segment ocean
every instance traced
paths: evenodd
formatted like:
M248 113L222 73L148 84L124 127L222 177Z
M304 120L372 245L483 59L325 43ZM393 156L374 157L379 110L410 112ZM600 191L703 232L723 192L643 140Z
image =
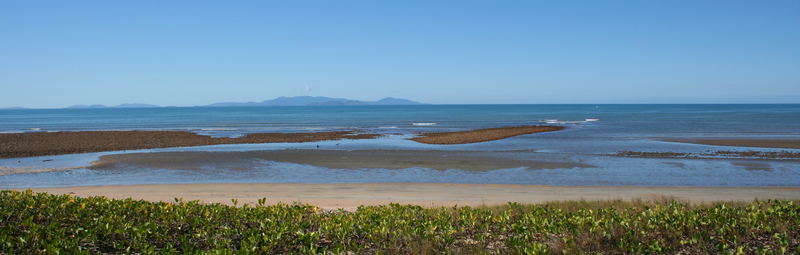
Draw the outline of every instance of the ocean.
M800 137L800 104L760 105L749 104L733 105L704 105L419 105L397 106L298 106L276 107L186 107L140 108L64 109L40 109L0 110L0 132L111 130L182 130L218 136L233 136L245 133L264 132L305 132L311 130L364 129L373 130L398 129L391 132L412 132L424 129L444 130L539 124L555 124L577 127L592 126L587 135L622 137L664 137L745 136ZM595 123L586 119L599 119Z
M256 159L246 171L234 171L223 166L208 165L202 171L182 169L152 169L137 167L98 170L84 167L101 156L120 152L111 152L9 159L0 159L0 168L43 168L59 170L40 173L0 175L0 188L97 185L108 184L241 182L324 183L397 182L507 183L557 185L644 185L667 186L800 186L800 165L797 160L633 158L613 156L616 152L629 151L701 153L716 150L800 152L794 149L728 147L667 142L664 138L723 138L800 139L800 104L684 105L588 105L420 105L398 106L303 106L281 107L200 107L0 110L0 133L105 130L178 130L219 137L237 137L248 133L271 132L310 132L340 130L356 130L387 135L381 139L287 144L226 145L144 150L134 152L197 151L239 151L301 149L360 150L477 151L498 156L553 162L572 162L591 166L559 169L532 169L522 168L469 171L458 169L435 170L422 167L401 169L362 168L342 169ZM562 125L568 128L563 131L519 136L491 142L457 145L433 145L416 143L405 139L419 133L523 125Z

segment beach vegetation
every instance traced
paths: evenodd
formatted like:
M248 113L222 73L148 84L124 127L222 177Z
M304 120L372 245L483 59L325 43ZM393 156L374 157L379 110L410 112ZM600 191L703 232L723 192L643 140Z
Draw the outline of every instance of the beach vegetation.
M267 199L261 199L255 204L206 204L195 201L152 202L132 199L109 199L102 197L80 197L33 192L29 191L0 191L0 254L85 254L108 253L177 254L194 253L231 254L489 254L569 254L592 253L617 254L709 253L718 254L794 254L800 252L800 205L797 201L777 200L704 204L690 204L672 200L656 201L573 201L526 205L515 203L490 207L448 207L428 208L410 205L361 206L356 210L322 210L314 205L294 204L267 205Z

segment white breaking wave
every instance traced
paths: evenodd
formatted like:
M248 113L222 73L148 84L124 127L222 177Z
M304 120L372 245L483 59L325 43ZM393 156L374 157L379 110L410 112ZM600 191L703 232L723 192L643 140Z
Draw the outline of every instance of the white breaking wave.
M576 124L585 123L594 120L589 120L589 119L582 121L569 121L553 119L548 119L546 120L542 120L539 122L543 122L547 124Z
M200 128L201 131L236 131L240 129L234 128Z
M598 121L601 119L593 118L588 118L584 120L587 122L591 122Z
M396 126L381 126L377 128L384 129L395 129L399 127Z
M437 123L427 122L422 122L418 123L412 123L412 125L417 126L432 126L437 125Z

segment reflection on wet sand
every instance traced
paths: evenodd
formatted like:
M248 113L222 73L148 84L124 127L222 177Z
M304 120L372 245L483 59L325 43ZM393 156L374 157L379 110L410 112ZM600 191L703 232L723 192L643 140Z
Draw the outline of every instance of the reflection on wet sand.
M662 139L662 141L699 144L708 145L724 146L747 147L779 148L789 148L800 149L800 140L792 139L718 139L696 138L689 139Z
M384 150L272 150L265 151L212 152L208 151L141 153L119 154L102 156L99 160L95 161L90 168L95 170L112 169L120 165L127 165L163 169L176 169L189 170L198 169L208 166L231 169L246 169L260 160L274 161L313 165L322 167L343 169L364 168L400 169L420 167L439 170L454 169L477 171L523 167L534 169L551 169L585 167L590 165L572 162L553 162L526 160L504 157L495 153L455 151Z

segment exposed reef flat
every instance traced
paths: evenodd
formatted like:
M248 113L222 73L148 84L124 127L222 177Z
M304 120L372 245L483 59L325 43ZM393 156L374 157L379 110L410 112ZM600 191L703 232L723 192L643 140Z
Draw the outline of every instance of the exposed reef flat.
M800 140L792 139L722 139L690 138L673 139L660 139L663 141L709 145L722 146L749 147L778 148L787 148L800 149Z
M492 128L473 130L450 132L442 132L424 133L419 137L411 138L411 140L422 143L431 144L462 144L482 142L497 140L520 135L548 132L563 130L566 127L560 126L521 126L517 127L508 127Z
M10 158L110 151L147 149L228 144L281 143L313 142L318 141L346 139L372 139L382 135L377 134L361 133L354 131L343 131L296 133L255 133L236 138L218 138L182 131L79 131L75 132L46 132L12 133L0 134L0 158ZM423 133L421 137L411 139L415 141L430 144L463 144L497 140L519 135L561 130L565 127L558 126L524 126L520 127L507 127L451 132Z
M370 139L380 136L376 134L362 134L351 131L318 132L312 133L256 133L237 138L217 138L181 131L81 131L79 132L41 132L0 134L0 158L7 158L52 155L122 150L152 149L157 148L230 144L271 143L284 143L307 142L343 139Z
M611 155L615 156L630 157L653 158L675 158L698 159L719 159L723 158L728 159L768 159L772 160L777 159L800 159L800 153L788 151L710 151L703 153L673 152L654 152L632 151L621 151Z

